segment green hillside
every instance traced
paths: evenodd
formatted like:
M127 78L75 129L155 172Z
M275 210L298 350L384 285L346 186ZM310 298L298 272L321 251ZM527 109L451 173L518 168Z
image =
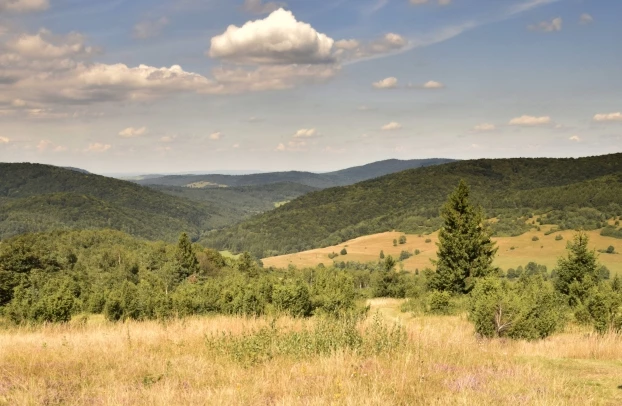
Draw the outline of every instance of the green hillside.
M574 159L504 159L464 161L404 171L350 186L333 188L311 193L275 210L253 218L236 226L208 234L202 241L213 247L235 251L249 250L255 255L263 257L332 245L363 235L393 230L415 233L432 232L440 227L439 208L460 179L464 179L471 185L474 199L486 209L488 216L498 219L493 226L497 235L520 235L539 222L556 224L561 228L577 228L594 229L603 227L607 218L622 215L622 153L604 156ZM530 219L531 214L539 214L538 219Z
M4 239L17 234L58 229L110 228L124 231L143 238L173 240L184 230L197 237L202 230L221 227L229 221L217 207L198 203L175 197L128 182L51 166L25 163L21 164L0 164L0 238Z
M328 173L316 173L296 171L265 173L246 175L220 175L216 174L206 175L175 175L137 180L136 183L143 185L185 186L200 183L207 183L206 187L230 187L255 186L279 183L296 183L318 189L347 185L412 168L416 168L453 162L453 160L446 159L400 160L392 159Z
M193 188L173 186L152 185L151 188L165 193L195 201L210 204L220 208L221 213L227 214L232 224L248 217L271 210L284 202L288 202L310 192L318 190L317 188L296 183L285 182L262 185L221 188Z

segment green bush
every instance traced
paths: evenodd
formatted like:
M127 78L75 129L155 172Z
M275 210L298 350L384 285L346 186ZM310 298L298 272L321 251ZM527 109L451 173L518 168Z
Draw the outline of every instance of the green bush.
M275 285L272 295L273 303L277 311L291 315L293 317L307 317L311 315L312 307L309 290L302 282L296 281L281 285Z
M559 241L563 240L563 236L561 235L557 235L555 238L556 241Z
M345 249L347 248L343 248L340 252L340 255L344 256L348 254L347 250Z
M535 340L545 338L562 328L565 323L564 301L555 291L551 284L539 276L524 277L516 283L512 283L494 278L487 278L477 282L475 288L471 294L469 319L474 323L475 331L481 336L489 338L498 337L507 337L513 339Z
M452 313L453 307L451 301L452 297L450 293L446 291L433 291L426 297L426 313L440 315L448 315Z
M406 244L407 240L407 237L405 235L401 235L403 236L400 236L399 240L399 244L404 245L402 244Z
M403 261L413 256L412 255L409 251L405 251L405 250L401 252L399 257L399 261Z
M532 241L537 242L535 241L539 241L539 237L537 236L533 236L532 239Z

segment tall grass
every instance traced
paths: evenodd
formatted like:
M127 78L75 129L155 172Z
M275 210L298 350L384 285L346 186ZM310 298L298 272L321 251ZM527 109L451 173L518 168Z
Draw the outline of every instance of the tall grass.
M317 405L470 405L529 404L538 405L622 405L622 361L622 338L614 335L599 337L577 328L543 341L525 342L477 340L464 316L428 316L411 317L400 325L377 316L364 320L344 319L334 323L320 319L305 320L221 317L174 320L165 323L151 322L110 324L98 318L75 324L3 329L0 333L0 405L287 405L294 404Z

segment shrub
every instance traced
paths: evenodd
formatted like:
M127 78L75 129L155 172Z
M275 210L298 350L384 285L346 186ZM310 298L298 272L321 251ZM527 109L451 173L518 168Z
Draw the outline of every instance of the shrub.
M382 250L381 249L380 254L379 258L381 259L384 259L385 257L384 251Z
M407 237L405 235L401 235L403 236L400 236L399 240L399 244L404 245L402 244L406 244L407 240Z
M556 241L559 241L563 240L563 236L561 235L557 235L555 238Z
M477 333L486 338L501 337L507 337L513 339L520 339L533 340L545 338L562 328L565 322L563 300L554 290L551 284L546 282L541 276L523 277L518 283L511 283L494 278L488 278L478 281L471 295L469 319L473 322Z
M583 314L578 316L584 321L588 316L591 323L597 333L602 334L609 332L619 333L622 329L622 295L612 290L611 285L603 284L598 289L594 289L586 302Z
M409 251L405 251L405 250L401 252L399 258L400 261L403 261L411 257L412 255Z
M334 252L329 254L328 253L328 258L332 260L333 259L339 256L340 255Z
M345 249L347 248L343 248L340 252L340 255L344 256L348 254L347 250Z
M533 236L532 239L532 241L537 242L535 241L539 241L539 237L537 236Z
M443 315L447 315L451 314L452 310L451 299L451 294L446 291L433 291L428 295L426 302L426 312L432 314Z
M415 255L420 255L421 253L422 252L418 249L415 249L414 254Z
M292 282L282 285L275 285L272 295L273 303L277 311L283 312L295 317L307 317L311 315L312 305L308 288L298 280L296 283Z
M425 243L431 243L432 241L432 240L428 238L428 239L425 240Z
M394 247L397 246L397 239L394 239L393 241L393 245Z
M615 248L613 246L609 246L606 250L605 252L608 254L614 254L615 252Z

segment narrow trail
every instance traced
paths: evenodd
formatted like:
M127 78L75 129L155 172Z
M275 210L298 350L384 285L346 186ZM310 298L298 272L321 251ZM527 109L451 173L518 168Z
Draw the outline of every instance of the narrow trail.
M386 319L391 322L405 324L414 318L412 316L409 312L403 313L400 309L401 305L404 303L405 299L379 298L367 300L367 305L369 305L371 314L378 312Z

